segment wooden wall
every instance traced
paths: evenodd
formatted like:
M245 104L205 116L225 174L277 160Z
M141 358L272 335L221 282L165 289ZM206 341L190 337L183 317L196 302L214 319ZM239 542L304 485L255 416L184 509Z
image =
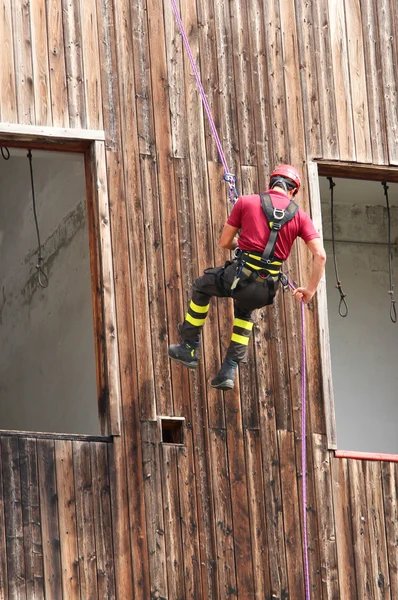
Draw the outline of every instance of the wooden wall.
M57 437L5 435L3 431L0 440L0 600L68 600L116 598L115 587L108 452L108 443Z
M228 256L217 244L228 210L222 172L168 0L0 0L1 75L0 120L4 122L105 130L119 342L122 434L114 439L111 478L117 598L213 599L304 598L301 529L299 306L281 292L273 310L260 311L248 362L240 368L239 389L224 395L208 387L207 380L217 372L230 335L231 307L226 301L213 305L204 334L201 366L195 375L168 361L166 345L177 340L177 324L182 321L193 280L206 266L222 263ZM317 158L398 165L398 39L398 10L395 0L228 0L183 0L182 15L231 168L237 175L240 192L255 192L265 187L270 170L280 161L291 161L304 172L304 187L299 201L309 210L306 161ZM309 398L308 444L310 572L314 599L393 598L397 593L396 573L397 472L393 465L336 461L326 447L317 322L313 305L307 310ZM161 446L156 415L174 415L186 417L185 447ZM287 268L295 281L305 281L310 264L304 247L295 248Z

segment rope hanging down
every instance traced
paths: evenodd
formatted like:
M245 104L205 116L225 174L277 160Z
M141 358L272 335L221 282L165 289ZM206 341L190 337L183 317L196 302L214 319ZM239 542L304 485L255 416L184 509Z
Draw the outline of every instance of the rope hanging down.
M333 189L336 185L332 177L327 177L330 185L329 187L331 195L331 225L332 241L333 255L334 265L336 280L336 288L338 289L340 296L340 300L338 310L340 316L344 318L348 315L348 307L347 303L345 299L346 295L343 290L338 271L336 250L335 243L334 220L334 191Z
M33 211L36 229L38 244L38 258L36 267L38 274L38 283L42 288L46 288L48 285L48 279L42 268L43 259L41 251L42 247L41 245L40 234L37 215L36 207L36 203L34 183L33 169L32 160L32 154L29 149L27 156L29 163L30 169L31 187L32 193Z
M219 156L224 168L224 179L227 183L229 187L228 194L230 201L234 204L238 197L238 193L236 189L236 176L230 172L225 154L218 134L207 98L206 94L203 87L198 69L190 47L189 41L177 6L176 0L171 0L171 3L173 10L183 41L200 94L202 101L208 120L214 140L218 150Z
M388 244L389 273L389 289L388 293L390 296L391 305L390 303L390 318L393 323L397 323L396 301L394 297L393 269L392 255L391 242L391 215L388 192L389 187L386 182L381 182L384 189L384 194L386 199L387 211Z

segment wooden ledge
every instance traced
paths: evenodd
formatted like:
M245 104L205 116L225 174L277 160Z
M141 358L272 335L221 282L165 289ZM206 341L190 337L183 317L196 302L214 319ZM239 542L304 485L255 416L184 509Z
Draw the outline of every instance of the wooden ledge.
M340 450L335 450L335 458L345 458L358 460L381 461L398 463L398 455L396 454L370 453L366 452L344 451Z
M89 442L100 442L109 443L113 441L113 437L108 436L77 434L41 432L10 430L0 430L0 437L11 437L56 440L84 441Z
M350 179L378 181L384 181L392 183L398 183L398 165L378 165L325 160L315 159L318 169L318 176L329 176Z
M32 149L54 150L58 150L66 152L85 152L92 142L100 141L105 142L105 132L101 130L77 129L27 125L0 122L0 145L6 145L12 147L28 147Z

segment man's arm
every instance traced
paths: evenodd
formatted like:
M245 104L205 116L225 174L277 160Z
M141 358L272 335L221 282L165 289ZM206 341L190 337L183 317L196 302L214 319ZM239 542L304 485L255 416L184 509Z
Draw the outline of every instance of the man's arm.
M307 242L307 245L314 257L311 276L309 282L306 287L299 287L292 293L299 301L303 301L307 304L312 298L315 293L324 271L326 262L326 254L321 241L318 237Z
M220 244L222 248L233 250L238 247L238 241L236 235L239 230L239 228L230 225L226 223L221 234L220 240Z

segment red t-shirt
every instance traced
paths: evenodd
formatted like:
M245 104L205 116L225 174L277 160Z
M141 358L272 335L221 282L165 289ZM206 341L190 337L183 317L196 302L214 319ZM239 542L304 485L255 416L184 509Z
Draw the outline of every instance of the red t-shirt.
M268 222L261 205L261 200L259 195L241 196L236 203L227 221L228 225L241 229L238 245L240 249L263 252L267 243L270 233ZM300 237L306 242L320 237L307 213L299 208L295 216L283 226L279 233L274 252L275 257L286 260L290 254L291 248L296 237ZM282 209L287 208L290 201L284 193L273 190L267 192L271 197L274 207Z

